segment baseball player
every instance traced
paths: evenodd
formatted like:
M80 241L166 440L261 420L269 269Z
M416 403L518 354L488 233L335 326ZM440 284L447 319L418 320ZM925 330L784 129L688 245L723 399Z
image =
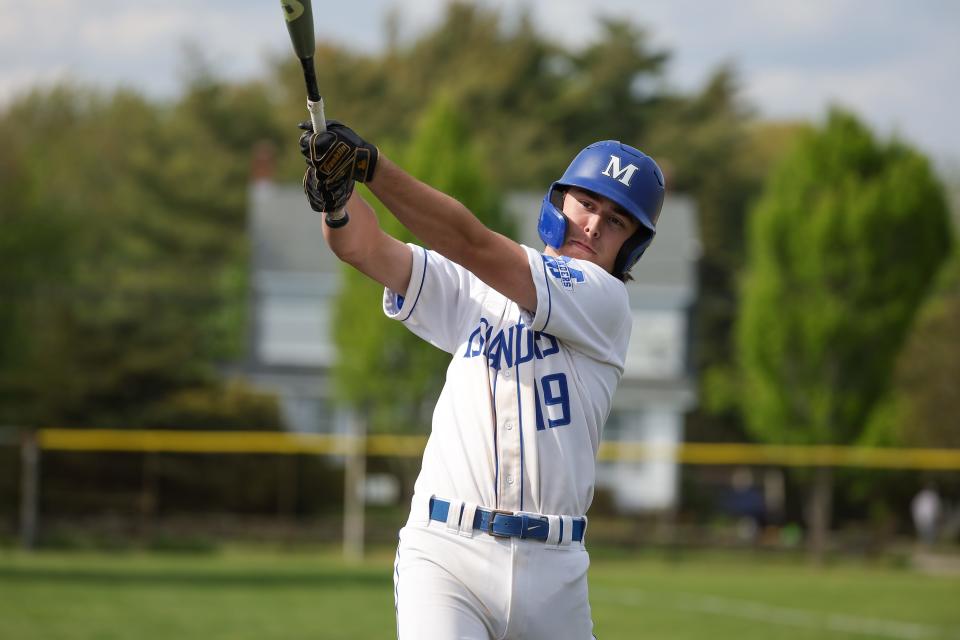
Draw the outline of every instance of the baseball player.
M653 238L664 195L663 175L655 162L635 148L615 141L595 142L580 152L543 199L538 226L545 250L523 246L485 227L463 204L410 176L345 125L333 122L325 133L305 132L299 143L308 163L303 187L314 210L329 212L347 207L349 223L327 221L323 235L336 256L385 286L383 312L452 357L435 412L407 523L400 531L394 578L398 637L402 640L591 639L593 626L587 592L586 514L594 494L596 458L603 426L622 373L632 322L624 280ZM381 231L371 207L352 190L354 181L364 182L402 224L431 249L401 242Z

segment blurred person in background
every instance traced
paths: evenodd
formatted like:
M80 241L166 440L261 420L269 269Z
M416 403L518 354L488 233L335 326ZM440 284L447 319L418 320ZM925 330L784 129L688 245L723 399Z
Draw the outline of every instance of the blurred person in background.
M918 540L923 546L930 547L937 541L938 526L942 507L940 498L934 486L929 484L916 494L911 502L911 513Z

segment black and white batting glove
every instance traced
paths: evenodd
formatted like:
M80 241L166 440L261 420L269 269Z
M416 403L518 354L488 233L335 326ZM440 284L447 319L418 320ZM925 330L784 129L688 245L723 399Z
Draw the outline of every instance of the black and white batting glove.
M316 171L312 165L308 164L303 180L303 188L312 209L320 213L332 213L343 209L352 194L354 186L354 181L350 179L340 180L327 184L321 183L318 179Z
M370 181L373 177L376 167L379 153L377 148L364 140L350 128L335 120L327 122L327 131L314 134L312 125L309 121L299 124L300 128L305 130L299 140L301 152L309 164L315 169L317 178L320 182L333 188L345 178L362 183Z

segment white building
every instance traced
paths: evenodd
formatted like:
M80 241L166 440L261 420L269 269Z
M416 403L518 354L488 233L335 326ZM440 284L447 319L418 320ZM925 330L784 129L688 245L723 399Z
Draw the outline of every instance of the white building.
M252 185L250 219L252 286L251 331L246 376L254 385L277 394L289 429L312 432L343 432L346 418L336 413L328 397L328 374L337 352L329 334L332 307L339 282L340 265L322 241L322 218L310 210L299 185L278 185L262 179ZM684 414L694 407L696 397L690 362L690 328L692 307L696 297L696 263L700 253L693 202L682 196L667 196L656 239L634 271L634 282L628 283L634 324L625 370L604 435L605 442L640 441L671 447L683 439ZM672 461L603 463L598 472L598 485L610 489L618 506L629 511L666 509L674 505L677 496L678 468ZM542 195L513 195L505 205L517 217L518 240L530 246L540 246L535 227Z

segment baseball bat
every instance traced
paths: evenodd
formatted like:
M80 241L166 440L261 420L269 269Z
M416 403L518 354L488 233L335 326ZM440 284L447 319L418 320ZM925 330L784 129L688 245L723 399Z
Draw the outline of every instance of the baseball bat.
M295 53L300 61L303 72L307 95L307 107L314 130L317 134L326 130L326 124L323 99L319 91L313 60L316 48L311 0L281 0L288 31ZM345 210L326 212L325 222L332 227L339 227L345 225L349 219Z

